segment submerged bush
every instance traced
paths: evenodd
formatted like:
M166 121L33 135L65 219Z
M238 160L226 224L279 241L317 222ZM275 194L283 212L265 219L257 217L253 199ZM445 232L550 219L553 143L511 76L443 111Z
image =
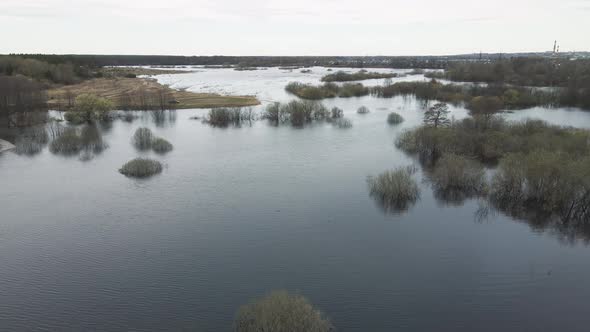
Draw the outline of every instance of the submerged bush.
M388 125L389 124L394 125L402 123L404 120L404 118L399 114L394 112L390 112L387 118Z
M29 128L22 134L17 137L15 143L15 152L20 155L29 155L31 156L40 153L45 146L49 140L49 136L44 126L38 127Z
M302 126L307 123L317 120L324 120L331 117L331 112L322 104L318 102L307 100L299 101L301 100L295 100L286 104L276 103L268 105L263 114L262 117L278 124L279 123L289 122L294 126Z
M102 153L109 146L102 140L102 135L97 126L92 123L81 128L66 128L60 132L54 140L50 143L49 148L52 153L69 156L83 153L82 159L87 160L91 159L94 155Z
M161 173L162 169L163 169L162 164L158 161L150 159L137 158L128 162L122 166L119 170L120 173L126 176L131 177L135 177L142 178L151 176L157 174Z
M342 118L344 113L343 110L337 107L333 107L330 112L331 114L331 118L334 119L338 118Z
M261 331L284 332L304 331L309 332L324 332L331 331L333 328L329 320L324 317L321 312L314 308L307 299L299 295L292 295L284 291L274 291L267 296L252 303L242 306L237 313L233 326L234 331L239 332L257 332Z
M132 140L135 147L140 150L148 150L152 148L152 144L154 137L152 132L149 128L141 127L143 128L138 128L135 132Z
M158 137L159 138L155 138L152 142L152 148L154 152L162 154L162 153L166 153L172 150L173 149L173 145L165 139Z
M152 132L149 128L142 127L137 129L132 139L133 145L139 150L143 151L152 149L155 153L167 153L173 149L173 145L169 142L163 138L155 137Z
M344 129L352 128L353 125L351 120L344 118L338 118L332 122L337 128Z
M368 183L370 194L381 206L385 211L392 212L402 212L407 210L416 203L419 197L419 189L416 181L412 177L415 171L414 167L406 167L393 170L387 171L375 177L368 177Z
M429 82L398 82L394 84L374 87L370 89L372 94L377 97L388 98L403 95L414 95L418 100L429 101L436 100L456 104L466 104L466 106L472 113L489 112L497 112L504 108L511 109L521 109L536 106L549 106L559 104L559 95L553 93L522 87L507 86L503 85L471 86L466 86L454 84L443 84L433 79Z
M251 121L255 119L255 116L251 108L244 109L236 107L234 108L216 108L210 110L206 119L205 118L205 122L215 127L228 127L229 125L240 126L243 122L247 121Z
M542 219L549 220L553 217L557 217L561 222L573 227L583 227L588 228L590 220L590 156L585 156L581 158L559 152L551 152L538 150L526 155L520 154L510 154L503 159L497 172L492 181L491 198L496 207L513 215L521 217L532 217L537 220Z
M429 179L432 183L436 197L445 202L459 204L468 198L483 195L486 189L486 183L485 172L483 166L477 162L464 157L451 154L443 156L438 160L434 169L430 174Z
M281 103L275 102L276 103L269 104L265 109L262 115L263 118L277 123L280 121L281 115L280 108L281 110Z
M517 152L528 153L541 147L549 151L563 151L573 155L588 155L590 151L590 132L588 131L550 125L542 121L534 120L527 120L522 122L508 123L495 116L487 117L482 116L473 118L468 118L445 127L436 128L428 126L423 126L404 133L399 137L396 143L398 147L409 153L418 155L422 160L434 160L444 154L449 153L475 158L485 163L496 163L504 155Z
M358 108L357 113L360 114L366 114L370 113L370 110L365 106L360 106L362 107Z
M338 71L334 73L326 75L320 79L324 82L337 82L356 81L372 79L378 79L391 78L398 77L398 74L394 73L385 73L369 72L365 70L362 70L355 73L347 73L343 71Z
M49 148L52 153L57 153L61 154L68 155L78 154L82 149L82 140L80 136L75 128L67 128L55 139L50 143Z
M341 85L333 83L326 83L318 86L296 82L290 82L285 88L286 91L295 95L302 99L315 100L330 98L341 97L345 98L350 97L358 97L368 95L370 92L368 88L359 83L348 83Z

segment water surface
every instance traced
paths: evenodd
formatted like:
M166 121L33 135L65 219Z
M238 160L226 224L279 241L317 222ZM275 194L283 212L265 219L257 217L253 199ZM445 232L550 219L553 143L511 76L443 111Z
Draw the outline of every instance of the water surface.
M405 214L386 213L369 196L365 178L391 168L413 164L414 160L395 148L394 139L405 129L421 124L422 104L410 98L379 99L365 97L324 101L327 106L339 106L353 123L352 129L343 130L322 122L302 128L274 127L261 120L238 128L212 128L190 116L206 114L207 110L181 110L159 119L146 112L133 122L118 121L97 127L108 148L87 158L54 154L46 147L34 154L1 153L0 157L0 326L6 330L166 330L229 331L235 310L241 305L276 288L304 294L343 331L417 331L434 330L465 331L585 331L590 322L585 304L590 297L590 250L583 241L564 238L558 232L534 230L526 223L498 214L484 220L474 218L480 204L473 199L458 207L435 200L427 183L421 183L421 200ZM163 82L197 91L256 94L264 101L285 101L291 99L282 89L291 80L318 83L324 69L312 68L312 75L275 69L239 72L228 69L202 69L194 73L158 77ZM130 142L134 130L145 125L174 144L174 151L164 156L136 151ZM151 156L167 165L162 174L146 180L132 180L116 172L122 164L138 156ZM535 109L506 116L538 116L552 122L582 127L590 126L590 114L575 110ZM397 128L386 125L386 116L391 110L402 114L407 121ZM451 112L457 120L468 115L466 109L453 107ZM365 104L372 112L366 115L356 114L356 109Z

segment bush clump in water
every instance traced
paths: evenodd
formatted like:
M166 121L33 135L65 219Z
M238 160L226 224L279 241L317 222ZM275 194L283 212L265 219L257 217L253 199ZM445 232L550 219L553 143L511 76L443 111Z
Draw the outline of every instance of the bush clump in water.
M154 152L163 154L168 152L173 149L173 145L165 139L158 137L154 136L152 132L149 128L142 127L137 129L134 135L132 140L135 147L139 150L143 151L152 149Z
M216 127L228 127L229 125L238 126L245 122L250 122L255 120L255 115L251 108L244 109L237 107L232 108L216 108L210 110L207 117L204 121L210 125Z
M360 114L366 114L370 113L370 110L365 106L360 106L362 107L358 108L357 113Z
M545 220L549 221L555 217L559 220L559 227L571 229L582 228L587 232L590 219L590 156L580 158L560 152L551 152L538 150L526 155L519 153L509 155L502 159L500 166L493 179L490 194L492 203L501 210L515 216L534 220L538 222Z
M170 151L173 149L173 145L169 142L163 138L157 137L152 142L152 148L154 152L162 154Z
M344 114L343 110L337 107L333 107L330 112L332 120L333 119L342 118Z
M128 162L122 166L119 170L120 173L126 176L131 177L143 178L151 176L157 174L161 173L163 168L161 163L155 160L142 158L137 158Z
M369 177L368 182L370 194L386 211L397 212L403 212L408 210L419 198L419 190L417 182L413 179L412 175L416 172L415 168L410 166L387 171L375 177Z
M290 82L285 88L286 91L299 97L300 98L310 100L319 100L329 98L341 97L344 98L365 96L369 94L371 90L359 83L355 84L351 83L340 85L333 83L326 83L322 85L314 85L297 82Z
M52 153L67 155L74 155L79 153L82 149L82 139L75 128L66 128L59 136L50 143L49 148Z
M15 152L20 155L27 155L31 156L40 153L49 140L49 136L46 131L44 127L35 127L26 131L24 134L17 137L15 143Z
M447 203L461 204L467 198L484 195L486 190L486 181L484 168L480 163L462 156L451 154L443 156L438 160L434 169L431 173L429 177L434 189L435 196L439 199Z
M135 147L139 150L147 150L151 149L153 140L154 138L152 131L148 128L142 127L143 128L138 128L134 134L133 139L133 143Z
M95 124L84 125L82 128L66 128L57 133L57 137L50 143L49 148L52 153L70 156L82 153L81 159L86 160L92 159L93 156L102 153L109 146L103 141L101 132Z
M324 120L331 117L331 112L322 104L318 102L306 100L301 101L295 100L286 104L276 103L268 105L261 118L267 119L277 124L280 123L289 122L294 126L299 127L315 120Z
M285 291L274 291L267 296L254 302L243 306L238 311L234 323L233 329L237 332L257 332L262 331L285 332L301 331L312 332L323 332L332 331L333 327L329 320L323 316L321 312L313 307L305 297L298 295L292 295Z
M337 128L344 129L352 128L353 125L351 120L350 120L346 118L340 118L336 119L332 122Z
M400 114L394 112L390 112L387 118L387 120L388 124L392 125L396 125L401 123L405 120L404 119Z

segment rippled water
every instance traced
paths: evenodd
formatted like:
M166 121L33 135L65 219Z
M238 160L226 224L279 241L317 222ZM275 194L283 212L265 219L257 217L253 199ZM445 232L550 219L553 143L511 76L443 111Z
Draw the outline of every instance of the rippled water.
M427 183L421 183L421 200L405 214L387 214L369 196L365 178L391 168L416 162L396 149L393 142L402 130L421 124L421 105L412 98L379 99L364 97L327 100L325 105L341 107L354 126L346 131L321 122L298 130L287 126L274 127L260 120L240 128L215 129L189 117L206 114L207 110L180 110L159 119L145 112L134 122L117 121L97 128L108 147L89 158L54 154L45 146L39 153L23 154L12 152L0 154L0 326L2 330L176 330L228 331L238 306L277 288L304 294L332 319L335 326L344 331L585 331L590 322L585 304L590 297L590 249L581 241L568 242L554 232L534 230L528 224L499 214L484 220L474 218L480 205L475 200L456 207L435 200ZM317 83L324 69L312 68L312 75L275 69L239 72L226 69L202 69L198 72L158 77L163 82L197 91L257 94L263 101L291 99L282 89L291 80ZM145 125L174 144L174 150L165 156L137 152L129 142L135 129ZM167 165L162 174L147 180L131 180L116 171L127 160L144 155L154 157ZM589 128L590 114L575 110L535 109L506 115L510 117L539 116L551 122ZM407 121L397 128L386 125L388 111L400 112ZM361 116L354 111L363 104L373 111ZM453 108L455 118L467 117L465 109Z

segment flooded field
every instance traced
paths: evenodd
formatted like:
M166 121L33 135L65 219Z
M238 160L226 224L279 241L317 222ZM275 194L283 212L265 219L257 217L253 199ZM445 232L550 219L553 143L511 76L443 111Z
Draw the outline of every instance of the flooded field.
M43 128L47 139L34 130L0 132L0 138L15 143L17 149L0 154L0 323L5 330L175 330L228 331L238 306L278 288L305 295L342 331L432 331L441 329L453 331L584 331L588 321L585 304L590 297L590 250L582 237L570 236L498 213L480 219L481 202L474 199L456 205L437 199L419 169L417 175L421 198L406 211L393 213L371 197L366 178L400 166L418 165L416 160L396 148L394 141L405 130L423 124L423 104L411 97L381 98L368 97L325 99L324 106L341 108L353 127L343 129L321 120L300 128L273 124L261 119L237 127L215 128L201 121L208 109L158 112L133 112L129 119L75 127L82 143L78 150L70 152L53 143L52 128ZM186 68L195 72L156 76L159 82L190 91L256 96L264 103L251 109L258 114L270 103L296 99L283 89L291 81L319 84L328 69L313 66L310 73L274 68L251 71L224 69ZM533 108L503 115L509 120L537 118L556 124L590 129L590 113L574 109ZM164 167L160 174L147 179L130 179L117 172L124 163L139 156L159 160ZM175 146L166 154L138 150L130 143L135 130L146 127ZM386 123L390 112L398 112L406 120L395 127ZM457 120L470 116L465 108L450 106L451 116ZM422 75L409 75L391 80L426 80ZM366 86L383 84L384 79L363 81ZM362 105L371 111L367 114L356 113Z

